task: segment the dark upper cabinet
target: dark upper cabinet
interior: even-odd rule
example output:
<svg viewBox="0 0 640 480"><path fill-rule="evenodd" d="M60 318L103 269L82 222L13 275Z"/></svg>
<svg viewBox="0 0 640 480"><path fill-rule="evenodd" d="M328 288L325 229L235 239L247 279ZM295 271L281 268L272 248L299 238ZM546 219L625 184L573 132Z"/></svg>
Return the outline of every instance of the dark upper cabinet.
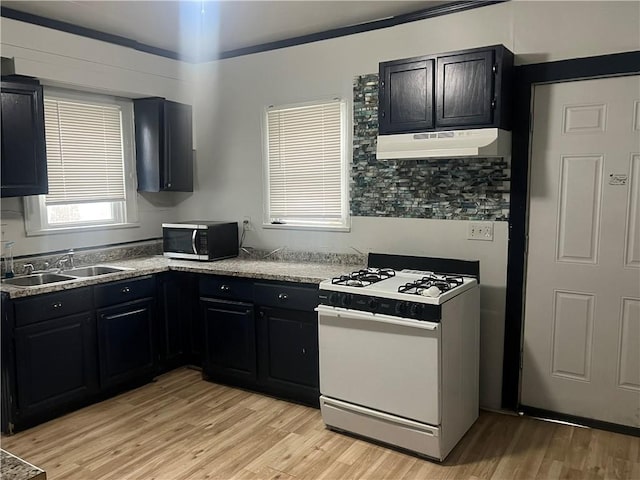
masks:
<svg viewBox="0 0 640 480"><path fill-rule="evenodd" d="M493 74L494 62L494 50L485 50L479 52L438 57L437 62L438 81L436 103L436 124L443 127L452 126L462 126L491 125L495 106Z"/></svg>
<svg viewBox="0 0 640 480"><path fill-rule="evenodd" d="M2 197L9 197L44 194L48 192L44 120L43 93L42 87L37 80L17 77L3 77L1 84L1 169L0 176Z"/></svg>
<svg viewBox="0 0 640 480"><path fill-rule="evenodd" d="M193 154L192 131L192 106L169 101L158 97L135 99L134 102L137 178L138 176L138 190L148 192L171 191L178 191L189 192L193 191Z"/></svg>
<svg viewBox="0 0 640 480"><path fill-rule="evenodd" d="M392 133L413 130L423 130L432 129L434 125L433 101L434 95L434 59L424 59L416 61L400 61L381 64L380 70L379 119L381 132Z"/></svg>
<svg viewBox="0 0 640 480"><path fill-rule="evenodd" d="M513 62L513 54L502 45L475 49L380 63L379 110L379 134L406 133L434 130L451 130L467 128L494 128L511 129L510 103Z"/></svg>

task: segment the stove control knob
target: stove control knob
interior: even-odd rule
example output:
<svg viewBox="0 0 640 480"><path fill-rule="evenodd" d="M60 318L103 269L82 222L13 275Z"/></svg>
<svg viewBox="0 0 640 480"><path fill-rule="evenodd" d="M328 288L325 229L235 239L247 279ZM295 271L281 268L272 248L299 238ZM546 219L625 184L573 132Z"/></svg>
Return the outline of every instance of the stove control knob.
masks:
<svg viewBox="0 0 640 480"><path fill-rule="evenodd" d="M407 303L402 301L401 301L397 303L395 309L396 314L404 316L406 314L407 310Z"/></svg>
<svg viewBox="0 0 640 480"><path fill-rule="evenodd" d="M346 307L352 304L352 295L348 293L345 294L343 294L342 301L342 305Z"/></svg>
<svg viewBox="0 0 640 480"><path fill-rule="evenodd" d="M412 304L410 310L411 316L415 318L417 318L421 316L424 310L424 306L420 304Z"/></svg>
<svg viewBox="0 0 640 480"><path fill-rule="evenodd" d="M329 302L331 305L335 305L339 303L340 295L338 292L331 292L328 298Z"/></svg>
<svg viewBox="0 0 640 480"><path fill-rule="evenodd" d="M374 298L370 298L367 303L367 304L369 308L370 309L375 311L378 308L379 304L378 300Z"/></svg>

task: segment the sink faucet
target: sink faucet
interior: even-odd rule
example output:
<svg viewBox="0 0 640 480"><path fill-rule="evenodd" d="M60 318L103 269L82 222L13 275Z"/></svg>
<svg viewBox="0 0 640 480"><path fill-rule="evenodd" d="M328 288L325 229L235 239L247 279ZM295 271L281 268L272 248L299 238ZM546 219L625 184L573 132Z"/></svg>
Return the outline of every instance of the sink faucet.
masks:
<svg viewBox="0 0 640 480"><path fill-rule="evenodd" d="M69 268L74 268L74 250L70 249L69 251L61 256L53 262L54 267L62 271L66 268L68 262Z"/></svg>
<svg viewBox="0 0 640 480"><path fill-rule="evenodd" d="M31 263L25 263L23 267L24 269L24 273L27 275L31 275L34 271L34 265Z"/></svg>

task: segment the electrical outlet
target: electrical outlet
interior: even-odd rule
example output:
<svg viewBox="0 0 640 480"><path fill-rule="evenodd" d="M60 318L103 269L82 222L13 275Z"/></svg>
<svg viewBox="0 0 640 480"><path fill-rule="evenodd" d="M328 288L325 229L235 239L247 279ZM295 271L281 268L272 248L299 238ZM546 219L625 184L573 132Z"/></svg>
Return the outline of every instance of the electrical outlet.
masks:
<svg viewBox="0 0 640 480"><path fill-rule="evenodd" d="M470 222L468 225L468 234L467 238L471 240L493 241L493 222Z"/></svg>
<svg viewBox="0 0 640 480"><path fill-rule="evenodd" d="M243 220L243 227L245 231L251 231L253 230L253 226L251 222L251 217L247 216L245 216Z"/></svg>

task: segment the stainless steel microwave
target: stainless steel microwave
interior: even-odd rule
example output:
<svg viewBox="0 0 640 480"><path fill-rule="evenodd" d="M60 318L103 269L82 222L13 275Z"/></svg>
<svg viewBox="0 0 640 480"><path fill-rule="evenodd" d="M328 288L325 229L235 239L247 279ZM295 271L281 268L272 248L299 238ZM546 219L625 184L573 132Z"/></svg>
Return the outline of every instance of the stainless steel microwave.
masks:
<svg viewBox="0 0 640 480"><path fill-rule="evenodd" d="M163 248L164 256L172 258L211 261L238 256L239 247L238 238L238 222L190 221L186 222L162 224L163 236Z"/></svg>

